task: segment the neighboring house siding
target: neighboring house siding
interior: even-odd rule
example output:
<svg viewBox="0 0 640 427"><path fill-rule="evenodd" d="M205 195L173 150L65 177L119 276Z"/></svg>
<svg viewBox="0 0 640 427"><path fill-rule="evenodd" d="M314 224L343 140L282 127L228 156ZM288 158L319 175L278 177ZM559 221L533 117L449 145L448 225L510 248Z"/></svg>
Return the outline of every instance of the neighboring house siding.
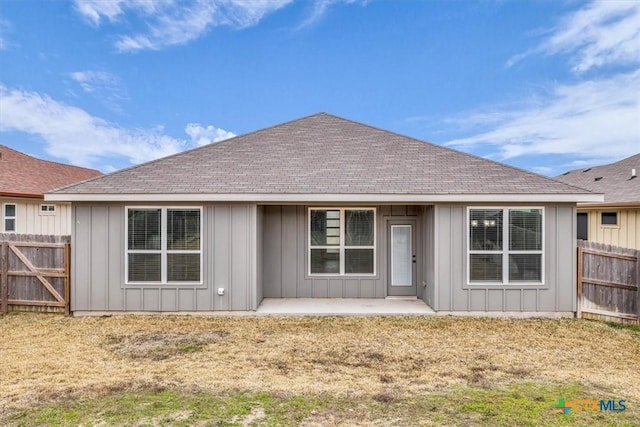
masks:
<svg viewBox="0 0 640 427"><path fill-rule="evenodd" d="M467 235L466 214L467 206L463 205L435 206L435 273L436 287L433 308L437 311L495 311L518 312L573 312L576 308L576 286L574 269L576 264L576 212L575 207L568 205L561 206L549 205L545 206L544 273L544 285L511 284L481 285L467 284Z"/></svg>
<svg viewBox="0 0 640 427"><path fill-rule="evenodd" d="M308 249L308 206L264 206L263 237L263 297L268 298L309 298L314 297L327 298L384 298L387 294L387 236L384 219L394 217L400 218L407 217L418 218L422 209L418 206L390 205L383 206L367 205L367 207L376 207L376 276L343 276L311 277L308 273L307 257ZM418 293L422 296L422 273L419 265L417 275ZM421 231L418 223L417 237ZM417 251L421 254L421 248L417 246ZM322 205L314 204L314 208Z"/></svg>
<svg viewBox="0 0 640 427"><path fill-rule="evenodd" d="M590 208L580 209L579 207L578 212L584 212L588 213L588 240L595 242L634 249L640 249L640 209L617 208L595 209ZM618 226L601 225L601 212L618 212Z"/></svg>
<svg viewBox="0 0 640 427"><path fill-rule="evenodd" d="M72 293L71 308L75 311L166 311L256 310L260 298L257 292L255 262L257 256L256 231L256 205L229 206L217 205L204 205L202 217L203 236L202 247L203 254L202 285L162 284L125 285L125 204L73 204L72 267ZM225 288L224 296L216 295L218 288Z"/></svg>
<svg viewBox="0 0 640 427"><path fill-rule="evenodd" d="M47 202L41 199L8 198L0 197L0 231L4 233L4 217L5 213L4 204L16 204L16 233L25 234L58 235L71 235L71 203ZM55 212L41 212L41 204L51 205L55 205Z"/></svg>

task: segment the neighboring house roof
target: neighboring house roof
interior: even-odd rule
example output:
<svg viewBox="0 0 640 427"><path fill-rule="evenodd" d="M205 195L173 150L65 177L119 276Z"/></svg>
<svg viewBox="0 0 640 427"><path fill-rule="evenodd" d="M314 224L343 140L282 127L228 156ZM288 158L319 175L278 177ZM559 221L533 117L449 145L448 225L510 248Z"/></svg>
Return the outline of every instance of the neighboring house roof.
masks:
<svg viewBox="0 0 640 427"><path fill-rule="evenodd" d="M62 189L46 196L52 200L161 200L296 201L312 200L317 201L401 201L454 200L463 194L465 200L487 200L487 195L512 195L515 201L524 194L544 195L545 200L574 201L594 198L592 193L530 172L327 114L320 113L147 163ZM595 194L595 200L602 198Z"/></svg>
<svg viewBox="0 0 640 427"><path fill-rule="evenodd" d="M45 193L54 189L101 175L99 171L85 168L67 165L35 158L0 144L0 196L25 197L34 197L41 198Z"/></svg>
<svg viewBox="0 0 640 427"><path fill-rule="evenodd" d="M555 178L560 181L596 192L600 193L604 193L604 204L618 204L633 203L640 204L640 177L636 176L640 173L640 153L611 164L587 168L578 169L567 172ZM633 169L635 169L636 177L631 176Z"/></svg>

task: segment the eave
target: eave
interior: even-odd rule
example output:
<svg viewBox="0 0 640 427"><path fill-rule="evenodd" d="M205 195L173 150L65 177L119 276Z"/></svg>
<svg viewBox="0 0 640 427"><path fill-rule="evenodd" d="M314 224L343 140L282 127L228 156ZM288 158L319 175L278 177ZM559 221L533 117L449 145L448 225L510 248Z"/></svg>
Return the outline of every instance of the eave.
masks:
<svg viewBox="0 0 640 427"><path fill-rule="evenodd" d="M604 201L604 195L579 193L571 194L428 194L292 194L270 193L248 194L207 194L203 193L189 194L151 194L147 193L133 194L78 194L50 193L45 195L45 201L86 202L230 202L275 203L308 203L312 202L333 203L428 203L533 203L600 203Z"/></svg>

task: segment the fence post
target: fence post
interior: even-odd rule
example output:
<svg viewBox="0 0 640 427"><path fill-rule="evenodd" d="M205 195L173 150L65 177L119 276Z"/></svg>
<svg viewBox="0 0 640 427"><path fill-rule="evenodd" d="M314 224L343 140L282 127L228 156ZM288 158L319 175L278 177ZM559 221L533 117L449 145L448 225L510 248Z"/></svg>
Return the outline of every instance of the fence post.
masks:
<svg viewBox="0 0 640 427"><path fill-rule="evenodd" d="M578 242L577 253L577 305L576 318L582 318L582 301L583 297L582 295L583 291L582 286L583 288L583 249Z"/></svg>
<svg viewBox="0 0 640 427"><path fill-rule="evenodd" d="M8 243L5 241L3 241L0 248L0 264L1 268L0 275L0 311L3 315L8 313Z"/></svg>
<svg viewBox="0 0 640 427"><path fill-rule="evenodd" d="M636 322L639 326L640 324L640 250L636 250L636 288L637 286L636 297L637 317Z"/></svg>
<svg viewBox="0 0 640 427"><path fill-rule="evenodd" d="M65 309L65 313L68 317L71 314L70 309L70 265L71 259L70 243L65 243L64 248L64 268L65 274L64 289Z"/></svg>

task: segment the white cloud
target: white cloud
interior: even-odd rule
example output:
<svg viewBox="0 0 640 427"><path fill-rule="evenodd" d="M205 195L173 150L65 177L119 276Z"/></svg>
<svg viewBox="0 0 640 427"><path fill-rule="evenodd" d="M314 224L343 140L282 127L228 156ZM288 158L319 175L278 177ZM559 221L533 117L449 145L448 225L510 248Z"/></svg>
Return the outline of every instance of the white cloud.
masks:
<svg viewBox="0 0 640 427"><path fill-rule="evenodd" d="M115 45L119 51L155 50L170 46L184 44L201 36L213 27L220 26L228 26L234 28L243 28L257 24L264 16L281 8L294 0L163 0L159 1L145 0L75 0L76 8L80 14L95 25L100 25L103 19L115 23L127 13L134 14L145 23L147 29L144 33L120 35Z"/></svg>
<svg viewBox="0 0 640 427"><path fill-rule="evenodd" d="M545 95L542 99L532 100L526 105L457 119L467 126L478 128L494 128L468 137L452 140L446 145L466 147L481 145L492 147L497 157L505 159L528 155L551 154L569 154L583 156L595 156L604 159L617 159L639 151L640 125L640 70L634 72L572 85L557 85L550 96Z"/></svg>
<svg viewBox="0 0 640 427"><path fill-rule="evenodd" d="M530 51L516 55L509 60L507 66L512 65L527 56L538 53L554 54L565 53L570 54L574 72L579 73L608 65L626 65L639 63L640 57L640 1L626 0L598 0L591 3L576 12L565 17L552 31L551 36L547 38L536 48Z"/></svg>
<svg viewBox="0 0 640 427"><path fill-rule="evenodd" d="M571 70L584 78L574 83L555 83L543 88L535 95L516 105L484 108L480 113L472 113L452 119L449 123L458 123L467 136L449 141L446 145L478 149L482 146L489 151L488 157L507 159L524 156L557 155L573 156L575 165L583 161L598 164L616 160L640 152L640 70L637 66L640 61L640 1L594 1L567 16L547 36L535 50L514 57L509 61L514 62L530 54L569 54ZM530 169L549 173L550 167L531 164ZM584 79L586 71L593 71L594 78Z"/></svg>
<svg viewBox="0 0 640 427"><path fill-rule="evenodd" d="M340 3L350 4L358 2L367 4L368 0L315 0L312 5L311 13L309 15L296 29L301 29L309 26L320 20L327 12L329 8L335 4Z"/></svg>
<svg viewBox="0 0 640 427"><path fill-rule="evenodd" d="M115 111L121 111L121 103L129 99L127 92L121 83L119 78L114 75L104 71L88 70L83 71L77 71L70 74L70 77L80 85L83 91L94 96L107 107Z"/></svg>
<svg viewBox="0 0 640 427"><path fill-rule="evenodd" d="M0 84L0 132L17 131L39 136L46 142L48 154L64 159L72 164L109 170L114 169L110 162L118 161L124 156L132 165L172 154L195 146L194 142L166 135L161 127L150 129L126 129L100 118L91 115L82 109L62 103L39 93L7 88ZM202 127L206 131L215 127Z"/></svg>
<svg viewBox="0 0 640 427"><path fill-rule="evenodd" d="M185 129L186 134L190 136L192 142L200 146L221 141L236 136L235 134L229 131L209 125L210 126L203 126L197 123L188 123Z"/></svg>

